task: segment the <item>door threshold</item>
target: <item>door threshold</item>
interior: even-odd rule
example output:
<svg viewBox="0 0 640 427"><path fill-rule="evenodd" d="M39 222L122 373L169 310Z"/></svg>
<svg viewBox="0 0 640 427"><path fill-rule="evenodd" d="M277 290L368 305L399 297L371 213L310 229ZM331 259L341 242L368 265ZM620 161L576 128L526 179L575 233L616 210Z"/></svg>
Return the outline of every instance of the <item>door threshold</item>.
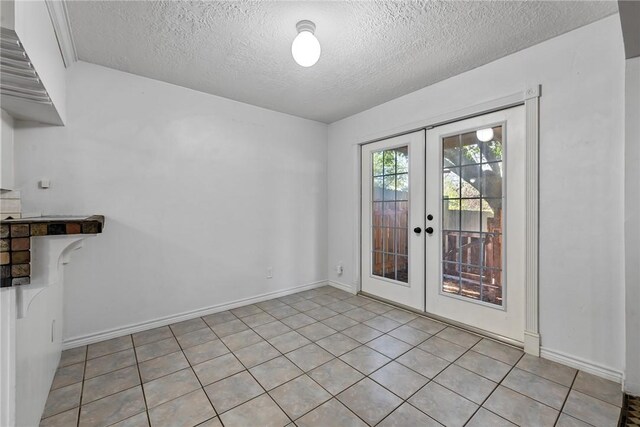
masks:
<svg viewBox="0 0 640 427"><path fill-rule="evenodd" d="M397 308L399 308L419 315L448 325L464 331L468 332L506 344L519 349L524 349L524 343L510 338L468 325L446 318L423 311L383 298L361 291L356 294Z"/></svg>

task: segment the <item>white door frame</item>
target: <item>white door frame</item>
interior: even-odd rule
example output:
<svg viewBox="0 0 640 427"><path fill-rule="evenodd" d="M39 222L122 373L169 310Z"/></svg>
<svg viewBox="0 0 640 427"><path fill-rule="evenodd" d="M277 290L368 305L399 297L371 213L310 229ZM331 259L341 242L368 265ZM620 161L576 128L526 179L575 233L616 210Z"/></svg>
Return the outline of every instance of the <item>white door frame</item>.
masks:
<svg viewBox="0 0 640 427"><path fill-rule="evenodd" d="M525 105L526 146L525 151L526 174L525 265L525 315L524 348L526 353L536 356L540 356L539 309L539 162L539 101L541 94L541 85L534 85L523 91L460 110L447 113L418 122L409 123L371 136L364 142L355 143L357 170L357 192L360 196L354 209L356 217L354 236L356 252L354 257L358 276L356 280L358 291L361 291L362 278L361 263L361 193L361 147L366 144L423 129L427 130L440 125L520 105Z"/></svg>

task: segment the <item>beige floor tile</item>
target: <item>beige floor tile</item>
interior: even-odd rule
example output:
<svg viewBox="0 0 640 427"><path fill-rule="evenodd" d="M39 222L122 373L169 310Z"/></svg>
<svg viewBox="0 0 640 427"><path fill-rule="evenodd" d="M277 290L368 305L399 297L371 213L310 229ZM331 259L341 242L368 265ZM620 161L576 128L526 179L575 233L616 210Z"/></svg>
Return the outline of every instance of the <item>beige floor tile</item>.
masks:
<svg viewBox="0 0 640 427"><path fill-rule="evenodd" d="M402 326L402 324L392 319L380 315L378 316L362 322L366 325L382 332L387 333L392 330Z"/></svg>
<svg viewBox="0 0 640 427"><path fill-rule="evenodd" d="M147 344L135 348L138 363L139 363L181 350L179 345L175 338L172 337L167 339Z"/></svg>
<svg viewBox="0 0 640 427"><path fill-rule="evenodd" d="M370 425L375 425L402 404L402 400L392 393L368 378L365 378L336 396L338 400Z"/></svg>
<svg viewBox="0 0 640 427"><path fill-rule="evenodd" d="M51 387L51 389L56 389L83 381L84 375L85 363L83 362L58 368L54 377Z"/></svg>
<svg viewBox="0 0 640 427"><path fill-rule="evenodd" d="M334 395L339 393L359 381L364 377L361 373L344 362L338 359L334 359L309 372L309 375L317 382L327 390Z"/></svg>
<svg viewBox="0 0 640 427"><path fill-rule="evenodd" d="M403 325L389 332L388 335L389 335L415 346L421 343L430 337L430 335L417 329L411 327L407 325Z"/></svg>
<svg viewBox="0 0 640 427"><path fill-rule="evenodd" d="M246 427L250 426L271 427L282 427L290 423L290 419L286 415L269 396L268 394L264 394L256 398L220 415L220 417L225 427Z"/></svg>
<svg viewBox="0 0 640 427"><path fill-rule="evenodd" d="M306 375L302 375L270 391L269 394L291 419L295 420L333 397L309 377Z"/></svg>
<svg viewBox="0 0 640 427"><path fill-rule="evenodd" d="M230 352L229 350L220 339L215 340L211 341L185 349L184 354L192 365L198 364Z"/></svg>
<svg viewBox="0 0 640 427"><path fill-rule="evenodd" d="M138 386L95 401L81 407L79 427L83 427L106 426L124 420L146 410L145 403L141 387Z"/></svg>
<svg viewBox="0 0 640 427"><path fill-rule="evenodd" d="M502 385L536 400L558 410L562 408L567 395L570 389L559 384L522 370L518 368L514 368L503 381Z"/></svg>
<svg viewBox="0 0 640 427"><path fill-rule="evenodd" d="M110 426L111 427L149 427L149 421L147 412L142 412L142 413L135 415L132 417L128 418Z"/></svg>
<svg viewBox="0 0 640 427"><path fill-rule="evenodd" d="M416 426L425 427L440 427L440 424L408 403L404 403L383 420L377 427L418 427Z"/></svg>
<svg viewBox="0 0 640 427"><path fill-rule="evenodd" d="M293 329L298 329L311 324L316 323L316 320L309 316L303 313L299 313L279 320L282 321L281 322Z"/></svg>
<svg viewBox="0 0 640 427"><path fill-rule="evenodd" d="M597 427L605 427L617 425L620 413L620 408L614 405L605 402L572 389L562 411L563 412L573 417Z"/></svg>
<svg viewBox="0 0 640 427"><path fill-rule="evenodd" d="M173 337L173 334L168 326L165 326L153 329L132 334L133 341L135 346L139 346L162 340Z"/></svg>
<svg viewBox="0 0 640 427"><path fill-rule="evenodd" d="M392 361L370 375L370 378L377 382L403 399L407 399L413 394L429 382L429 379L406 367L394 361Z"/></svg>
<svg viewBox="0 0 640 427"><path fill-rule="evenodd" d="M432 381L420 390L409 399L409 403L444 425L453 427L458 426L462 426L470 419L477 409L478 405L443 387Z"/></svg>
<svg viewBox="0 0 640 427"><path fill-rule="evenodd" d="M317 322L298 329L297 332L304 336L308 339L312 341L316 341L326 337L333 334L337 332L337 331L324 324L320 322Z"/></svg>
<svg viewBox="0 0 640 427"><path fill-rule="evenodd" d="M179 351L150 360L139 364L139 369L142 380L142 382L148 382L161 377L186 368L189 367L189 363L182 352Z"/></svg>
<svg viewBox="0 0 640 427"><path fill-rule="evenodd" d="M445 360L416 348L415 348L396 359L396 361L428 378L433 378L448 366L450 363Z"/></svg>
<svg viewBox="0 0 640 427"><path fill-rule="evenodd" d="M197 427L223 427L221 422L218 417L215 417L200 424L199 423ZM296 426L291 426L294 427Z"/></svg>
<svg viewBox="0 0 640 427"><path fill-rule="evenodd" d="M151 421L151 427L194 426L215 416L216 414L207 397L202 389L199 389L158 406L149 410L149 417Z"/></svg>
<svg viewBox="0 0 640 427"><path fill-rule="evenodd" d="M286 304L276 299L271 299L273 300L268 300L258 303L254 304L261 309L264 310L274 309L284 307Z"/></svg>
<svg viewBox="0 0 640 427"><path fill-rule="evenodd" d="M326 307L320 307L309 311L304 314L306 314L311 317L318 321L324 320L328 318L332 317L338 314L338 313Z"/></svg>
<svg viewBox="0 0 640 427"><path fill-rule="evenodd" d="M489 398L483 406L487 409L520 426L542 427L553 426L558 415L557 411L543 404L500 385Z"/></svg>
<svg viewBox="0 0 640 427"><path fill-rule="evenodd" d="M174 335L178 336L181 335L198 330L199 329L206 328L207 324L200 318L194 318L169 325Z"/></svg>
<svg viewBox="0 0 640 427"><path fill-rule="evenodd" d="M325 403L307 414L296 421L297 427L365 427L368 425L359 418L336 399L334 398Z"/></svg>
<svg viewBox="0 0 640 427"><path fill-rule="evenodd" d="M453 362L466 352L467 348L458 345L451 342L435 336L433 336L419 345L418 348L437 356L450 362Z"/></svg>
<svg viewBox="0 0 640 427"><path fill-rule="evenodd" d="M352 327L346 329L342 331L343 334L350 337L363 344L364 344L382 335L382 332L363 324L359 324Z"/></svg>
<svg viewBox="0 0 640 427"><path fill-rule="evenodd" d="M302 335L296 331L292 331L287 333L273 338L269 340L269 343L282 353L287 353L301 347L311 343L311 341L306 338Z"/></svg>
<svg viewBox="0 0 640 427"><path fill-rule="evenodd" d="M579 371L576 377L573 385L573 389L611 404L621 407L622 406L623 396L621 384L589 374L585 372Z"/></svg>
<svg viewBox="0 0 640 427"><path fill-rule="evenodd" d="M497 360L472 351L469 351L456 360L455 364L478 374L495 382L499 382L504 378L511 368L511 366Z"/></svg>
<svg viewBox="0 0 640 427"><path fill-rule="evenodd" d="M272 359L276 357L280 356L280 352L265 340L256 344L238 350L234 353L235 355L245 367L250 368Z"/></svg>
<svg viewBox="0 0 640 427"><path fill-rule="evenodd" d="M237 319L238 318L229 311L222 311L224 312L215 313L210 315L204 316L202 318L210 327Z"/></svg>
<svg viewBox="0 0 640 427"><path fill-rule="evenodd" d="M229 353L193 366L193 369L203 385L207 385L227 377L244 370L245 368L237 359L233 354Z"/></svg>
<svg viewBox="0 0 640 427"><path fill-rule="evenodd" d="M264 311L260 313L256 314L245 317L242 318L242 321L250 327L254 328L258 326L268 324L278 320Z"/></svg>
<svg viewBox="0 0 640 427"><path fill-rule="evenodd" d="M355 308L355 309L342 313L343 315L352 319L358 322L363 322L372 318L377 317L377 314L360 307Z"/></svg>
<svg viewBox="0 0 640 427"><path fill-rule="evenodd" d="M306 300L290 304L293 308L301 312L305 312L322 307L320 305L310 300Z"/></svg>
<svg viewBox="0 0 640 427"><path fill-rule="evenodd" d="M317 341L316 343L320 346L334 355L339 356L361 345L359 342L340 333L337 333Z"/></svg>
<svg viewBox="0 0 640 427"><path fill-rule="evenodd" d="M266 392L258 383L246 370L239 373L209 385L205 387L205 391L213 404L216 411L219 415Z"/></svg>
<svg viewBox="0 0 640 427"><path fill-rule="evenodd" d="M63 427L76 426L78 421L79 407L75 408L44 419L39 422L39 427Z"/></svg>
<svg viewBox="0 0 640 427"><path fill-rule="evenodd" d="M116 370L131 366L136 364L136 357L133 349L128 349L123 351L107 355L86 361L85 374L85 380L97 376Z"/></svg>
<svg viewBox="0 0 640 427"><path fill-rule="evenodd" d="M510 365L515 365L524 353L519 349L513 347L498 343L492 340L485 338L476 344L472 349L477 352L501 361Z"/></svg>
<svg viewBox="0 0 640 427"><path fill-rule="evenodd" d="M396 338L392 337L388 335L383 335L367 343L366 345L387 356L391 358L395 358L408 351L412 348L412 346Z"/></svg>
<svg viewBox="0 0 640 427"><path fill-rule="evenodd" d="M465 369L455 365L451 365L434 378L435 382L453 391L471 401L480 405L490 395L497 385L496 383Z"/></svg>
<svg viewBox="0 0 640 427"><path fill-rule="evenodd" d="M302 371L283 355L279 357L252 368L249 371L266 390L268 391L302 374Z"/></svg>
<svg viewBox="0 0 640 427"><path fill-rule="evenodd" d="M59 367L62 367L86 361L87 346L82 346L62 351L61 358L59 365Z"/></svg>
<svg viewBox="0 0 640 427"><path fill-rule="evenodd" d="M264 339L267 340L291 331L292 329L286 325L279 321L277 321L265 325L261 325L252 329L257 333Z"/></svg>
<svg viewBox="0 0 640 427"><path fill-rule="evenodd" d="M383 316L390 318L402 324L407 323L419 317L412 313L408 312L404 310L397 309L393 309L383 314Z"/></svg>
<svg viewBox="0 0 640 427"><path fill-rule="evenodd" d="M211 327L217 336L221 338L230 335L250 329L245 323L238 319L235 319L228 322L217 324Z"/></svg>
<svg viewBox="0 0 640 427"><path fill-rule="evenodd" d="M72 409L80 405L80 400L82 387L82 383L77 383L50 391L48 396L42 416L42 418L47 418Z"/></svg>
<svg viewBox="0 0 640 427"><path fill-rule="evenodd" d="M277 319L281 320L283 319L300 313L299 311L287 305L287 306L269 310L267 312L271 315Z"/></svg>
<svg viewBox="0 0 640 427"><path fill-rule="evenodd" d="M375 301L373 301L363 306L361 306L369 311L370 311L380 315L381 314L388 312L395 308L395 307Z"/></svg>
<svg viewBox="0 0 640 427"><path fill-rule="evenodd" d="M448 326L444 324L425 317L417 317L417 318L407 323L407 325L432 335L436 334Z"/></svg>
<svg viewBox="0 0 640 427"><path fill-rule="evenodd" d="M343 313L354 309L358 307L352 305L341 300L335 303L329 305L326 307L338 313Z"/></svg>
<svg viewBox="0 0 640 427"><path fill-rule="evenodd" d="M253 304L251 304L234 309L230 310L232 314L239 318L242 318L253 315L258 314L263 312L263 310Z"/></svg>
<svg viewBox="0 0 640 427"><path fill-rule="evenodd" d="M312 343L288 353L285 356L305 372L309 371L333 359L333 355L315 344Z"/></svg>
<svg viewBox="0 0 640 427"><path fill-rule="evenodd" d="M183 334L176 337L178 342L183 350L194 346L219 339L209 327L205 328Z"/></svg>
<svg viewBox="0 0 640 427"><path fill-rule="evenodd" d="M150 409L171 400L195 390L201 388L200 383L191 368L187 368L146 383L143 386L147 404Z"/></svg>
<svg viewBox="0 0 640 427"><path fill-rule="evenodd" d="M570 387L577 373L575 369L571 368L549 360L525 354L516 365L519 368L568 387Z"/></svg>
<svg viewBox="0 0 640 427"><path fill-rule="evenodd" d="M90 379L85 382L83 387L82 400L83 405L110 395L133 387L140 384L140 379L137 366L132 366L96 377Z"/></svg>
<svg viewBox="0 0 640 427"><path fill-rule="evenodd" d="M376 351L366 346L361 346L340 356L339 358L365 375L369 375L370 374L391 361L391 359Z"/></svg>
<svg viewBox="0 0 640 427"><path fill-rule="evenodd" d="M262 337L261 337L253 331L249 329L247 330L223 337L221 339L226 346L232 351L236 351L240 349L257 343L263 341Z"/></svg>
<svg viewBox="0 0 640 427"><path fill-rule="evenodd" d="M337 331L341 331L347 328L358 324L358 322L352 319L341 314L336 315L336 316L323 320L322 323L328 326Z"/></svg>
<svg viewBox="0 0 640 427"><path fill-rule="evenodd" d="M591 424L586 423L570 416L562 412L559 417L555 427L592 427Z"/></svg>
<svg viewBox="0 0 640 427"><path fill-rule="evenodd" d="M481 337L456 328L451 327L447 327L441 331L435 336L439 336L438 337L459 345L466 348L470 348L480 341Z"/></svg>
<svg viewBox="0 0 640 427"><path fill-rule="evenodd" d="M115 353L133 347L133 343L130 335L121 337L115 338L89 345L88 347L87 358L91 359L110 354Z"/></svg>
<svg viewBox="0 0 640 427"><path fill-rule="evenodd" d="M505 419L491 412L484 408L480 408L476 413L466 425L465 427L516 427L516 425Z"/></svg>

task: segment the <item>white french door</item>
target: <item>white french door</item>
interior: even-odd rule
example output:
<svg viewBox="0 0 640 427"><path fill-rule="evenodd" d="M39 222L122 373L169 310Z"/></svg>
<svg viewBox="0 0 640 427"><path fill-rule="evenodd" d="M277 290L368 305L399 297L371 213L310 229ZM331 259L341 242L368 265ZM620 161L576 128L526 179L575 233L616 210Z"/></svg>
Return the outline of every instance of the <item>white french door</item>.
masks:
<svg viewBox="0 0 640 427"><path fill-rule="evenodd" d="M524 341L525 205L525 122L524 107L516 107L428 129L406 135L362 146L362 290L373 295L520 342Z"/></svg>
<svg viewBox="0 0 640 427"><path fill-rule="evenodd" d="M434 218L426 224L433 229L426 237L426 311L430 313L521 342L524 338L525 192L525 124L524 107L517 107L441 126L428 130L426 156L427 162L426 213Z"/></svg>
<svg viewBox="0 0 640 427"><path fill-rule="evenodd" d="M362 243L361 247L362 259L362 291L404 305L420 310L424 310L424 242L422 230L424 222L424 154L425 130L415 132L362 146ZM420 232L413 232L415 227L420 227Z"/></svg>

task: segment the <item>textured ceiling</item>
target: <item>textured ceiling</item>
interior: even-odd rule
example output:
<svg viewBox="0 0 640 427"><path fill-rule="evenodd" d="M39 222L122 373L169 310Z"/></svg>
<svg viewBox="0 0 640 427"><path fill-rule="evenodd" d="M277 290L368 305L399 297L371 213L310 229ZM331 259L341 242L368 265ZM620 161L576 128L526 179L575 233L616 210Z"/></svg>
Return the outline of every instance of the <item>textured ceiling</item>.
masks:
<svg viewBox="0 0 640 427"><path fill-rule="evenodd" d="M79 59L282 112L329 123L359 112L602 18L617 11L616 2L510 1L505 2L385 1L239 1L221 2L147 1L69 1L68 8ZM291 57L290 46L296 34L295 24L303 18L316 22L316 34L322 46L322 54L318 63L309 69L298 66Z"/></svg>

